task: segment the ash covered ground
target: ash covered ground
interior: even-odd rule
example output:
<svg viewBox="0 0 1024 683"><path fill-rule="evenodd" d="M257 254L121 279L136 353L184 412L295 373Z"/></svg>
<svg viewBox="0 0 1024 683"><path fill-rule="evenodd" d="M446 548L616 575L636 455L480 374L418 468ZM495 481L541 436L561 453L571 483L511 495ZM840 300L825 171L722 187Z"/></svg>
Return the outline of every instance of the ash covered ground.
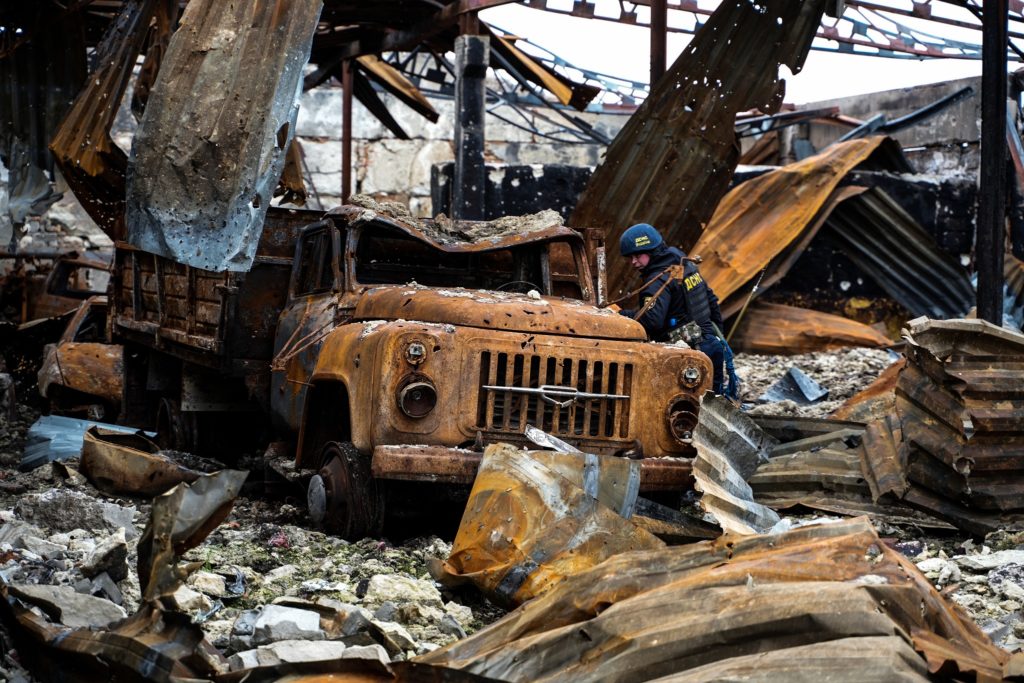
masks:
<svg viewBox="0 0 1024 683"><path fill-rule="evenodd" d="M441 647L500 618L505 612L470 589L451 594L431 580L427 563L447 558L452 538L420 537L396 545L384 538L351 543L315 530L299 500L266 499L256 491L245 491L229 516L203 543L184 557L199 567L176 597L179 606L201 625L210 642L230 657L285 639L316 638L308 634L253 627L262 609L288 598L350 607L358 618L388 632L390 645L365 654L392 662ZM128 615L138 607L141 595L135 568L138 540L149 517L147 501L113 498L100 493L75 471L76 461L19 473L25 432L38 415L32 408L18 404L14 420L4 418L0 435L0 576L7 582L71 587L76 591L112 599ZM966 610L999 645L1016 651L1024 638L1024 534L997 532L979 543L961 535L936 536L879 522L875 524L885 541L911 558L937 587ZM893 359L887 351L855 350L787 357L739 356L736 365L743 379L743 397L753 412L824 415L875 379ZM812 406L757 403L757 397L792 366L797 366L831 392L827 400ZM20 666L8 634L3 633L4 655L0 674L10 680L31 680ZM793 525L827 517L792 518ZM116 528L128 519L127 533Z"/></svg>

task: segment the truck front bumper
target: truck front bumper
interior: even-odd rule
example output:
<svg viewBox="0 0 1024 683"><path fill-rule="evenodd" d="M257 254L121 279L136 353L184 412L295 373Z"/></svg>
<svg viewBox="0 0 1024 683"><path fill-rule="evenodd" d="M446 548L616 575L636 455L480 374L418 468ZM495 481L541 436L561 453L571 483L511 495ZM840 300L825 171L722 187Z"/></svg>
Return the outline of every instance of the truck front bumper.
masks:
<svg viewBox="0 0 1024 683"><path fill-rule="evenodd" d="M472 484L482 457L482 453L465 449L436 446L396 445L377 446L373 452L371 468L374 477L382 479L416 481L453 484ZM640 460L640 492L679 491L692 488L692 458L648 458Z"/></svg>

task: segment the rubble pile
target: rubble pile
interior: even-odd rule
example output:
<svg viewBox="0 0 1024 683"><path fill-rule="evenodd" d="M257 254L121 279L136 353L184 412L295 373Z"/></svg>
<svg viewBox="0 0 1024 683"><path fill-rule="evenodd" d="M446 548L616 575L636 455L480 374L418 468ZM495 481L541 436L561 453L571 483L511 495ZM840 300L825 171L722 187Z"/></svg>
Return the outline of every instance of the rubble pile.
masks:
<svg viewBox="0 0 1024 683"><path fill-rule="evenodd" d="M741 379L741 399L751 414L811 417L826 417L851 397L869 385L899 356L883 349L851 348L838 351L820 352L789 356L774 356L739 353L735 358L736 370ZM759 398L793 366L801 370L828 391L828 397L809 405L801 406L789 400L763 404Z"/></svg>
<svg viewBox="0 0 1024 683"><path fill-rule="evenodd" d="M1022 611L1024 604L1024 534L1000 531L990 534L982 544L969 540L963 542L938 539L919 539L897 543L896 548L911 558L918 568L943 594L963 608L990 638L999 646L1010 651L1019 651L1024 645L1024 621Z"/></svg>
<svg viewBox="0 0 1024 683"><path fill-rule="evenodd" d="M426 563L448 557L452 546L436 537L416 539L398 547L374 538L352 543L309 529L305 509L255 498L240 498L231 515L200 544L181 557L192 571L185 583L163 600L164 608L185 614L233 669L330 658L352 658L388 664L430 651L466 636L505 612L474 594L458 598L433 582ZM49 464L28 472L15 472L26 424L4 422L4 467L0 489L0 579L14 597L40 607L50 620L68 627L103 627L147 609L138 573L140 539L151 513L149 501L107 496L96 490L78 471L75 459ZM9 657L0 667L8 676L18 669L18 659Z"/></svg>

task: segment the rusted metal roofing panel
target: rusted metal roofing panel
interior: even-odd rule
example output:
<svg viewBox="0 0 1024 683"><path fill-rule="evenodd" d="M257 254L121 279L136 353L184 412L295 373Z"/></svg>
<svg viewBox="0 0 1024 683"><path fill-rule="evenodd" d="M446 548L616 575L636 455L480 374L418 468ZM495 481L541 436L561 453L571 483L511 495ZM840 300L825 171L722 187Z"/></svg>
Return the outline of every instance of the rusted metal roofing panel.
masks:
<svg viewBox="0 0 1024 683"><path fill-rule="evenodd" d="M720 299L724 316L728 317L738 312L749 293L747 284L754 281L762 270L767 269L761 287L766 288L782 277L814 236L834 207L842 201L867 190L855 187L837 188L846 174L886 147L897 144L885 137L871 137L836 145L820 153L749 180L734 187L723 199L691 252L702 257L701 273Z"/></svg>
<svg viewBox="0 0 1024 683"><path fill-rule="evenodd" d="M115 240L125 237L125 176L127 168L127 157L111 140L109 132L141 48L149 30L150 21L158 5L158 0L142 0L136 3L126 4L96 50L94 57L98 65L90 75L86 86L79 94L50 144L55 161L76 197L100 228Z"/></svg>
<svg viewBox="0 0 1024 683"><path fill-rule="evenodd" d="M128 240L137 247L204 270L247 271L251 266L270 199L284 166L286 152L294 133L302 76L321 6L320 0L222 3L211 0L192 0L187 6L170 44L134 142L127 191Z"/></svg>
<svg viewBox="0 0 1024 683"><path fill-rule="evenodd" d="M867 387L850 398L831 415L832 419L853 421L867 423L893 413L895 398L895 388L899 373L906 366L906 358L900 358L883 371L879 377Z"/></svg>
<svg viewBox="0 0 1024 683"><path fill-rule="evenodd" d="M895 300L916 316L925 315L935 318L950 318L964 316L974 303L975 294L965 269L939 249L934 239L890 197L877 187L844 202L830 214L824 230L852 260Z"/></svg>
<svg viewBox="0 0 1024 683"><path fill-rule="evenodd" d="M795 354L834 350L849 347L880 347L893 343L887 337L873 328L853 320L836 315L785 305L754 301L748 309L730 339L730 345L734 350L752 353L777 354Z"/></svg>
<svg viewBox="0 0 1024 683"><path fill-rule="evenodd" d="M458 221L450 219L442 214L432 219L419 219L409 214L407 208L391 203L380 204L369 198L361 195L355 195L349 199L352 205L329 210L328 215L342 215L349 221L381 221L441 251L475 253L500 250L525 244L541 243L554 240L582 243L583 238L580 233L564 226L560 215L551 209L524 216L508 216L490 221Z"/></svg>
<svg viewBox="0 0 1024 683"><path fill-rule="evenodd" d="M712 515L726 531L740 534L763 533L770 531L780 520L774 511L756 502L747 480L767 458L777 442L774 438L762 432L753 421L725 398L708 394L703 398L693 439L697 454L693 467L693 474L696 480L695 489L702 494L700 501L701 508Z"/></svg>
<svg viewBox="0 0 1024 683"><path fill-rule="evenodd" d="M745 537L728 534L717 540L655 550L620 554L569 579L468 638L416 659L509 681L706 680L716 671L747 672L755 659L760 665L754 680L785 680L797 661L803 680L864 681L864 671L889 668L883 679L928 680L906 646L921 654L929 672L958 671L963 678L998 679L1009 655L993 645L980 629L945 600L911 562L884 545L866 519L807 527L781 534ZM841 642L842 668L831 657Z"/></svg>
<svg viewBox="0 0 1024 683"><path fill-rule="evenodd" d="M783 99L784 83L778 79L778 65L785 64L794 74L800 71L827 3L823 0L769 0L754 4L743 0L729 0L722 3L664 76L652 88L651 93L608 147L604 163L597 168L571 217L571 225L606 228L608 242L614 242L632 223L647 222L659 227L668 243L689 247L695 242L726 189L740 156L734 126L736 113L756 108L768 114L777 111ZM628 261L621 258L610 263L609 280L613 292L626 287L631 271Z"/></svg>
<svg viewBox="0 0 1024 683"><path fill-rule="evenodd" d="M908 365L898 373L894 414L871 424L864 440L864 472L875 495L891 493L972 533L981 534L1008 523L1010 519L1024 519L1024 395L1024 336L979 320L932 321L919 319L910 322L906 332Z"/></svg>

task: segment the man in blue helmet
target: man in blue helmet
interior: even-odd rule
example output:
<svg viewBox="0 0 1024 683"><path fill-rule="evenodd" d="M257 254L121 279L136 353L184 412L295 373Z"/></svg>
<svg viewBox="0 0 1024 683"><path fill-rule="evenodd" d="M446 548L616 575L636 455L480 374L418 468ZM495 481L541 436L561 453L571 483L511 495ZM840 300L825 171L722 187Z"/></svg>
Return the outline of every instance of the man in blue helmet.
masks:
<svg viewBox="0 0 1024 683"><path fill-rule="evenodd" d="M724 368L726 345L720 334L723 324L718 298L703 279L696 266L680 249L666 245L660 233L651 224L641 223L629 227L620 237L620 251L639 272L644 285L639 292L639 310L621 310L622 314L638 320L643 326L652 341L685 341L709 357L714 368L713 391L717 394L725 394L725 372Z"/></svg>

